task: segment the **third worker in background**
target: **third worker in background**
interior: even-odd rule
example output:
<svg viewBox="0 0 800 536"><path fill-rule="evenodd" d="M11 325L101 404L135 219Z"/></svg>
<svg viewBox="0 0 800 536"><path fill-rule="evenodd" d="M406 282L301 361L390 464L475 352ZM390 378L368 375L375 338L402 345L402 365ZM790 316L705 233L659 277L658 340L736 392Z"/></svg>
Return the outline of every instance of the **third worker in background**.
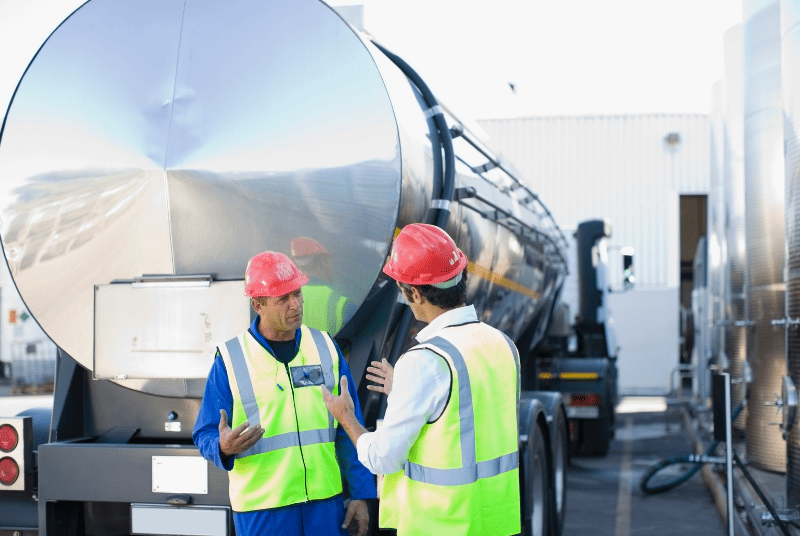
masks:
<svg viewBox="0 0 800 536"><path fill-rule="evenodd" d="M473 306L466 304L466 257L442 228L424 224L407 225L395 240L390 258L382 271L396 280L416 319L429 324L415 337L419 343L400 357L393 371L387 362L379 363L381 390L389 395L383 425L369 434L359 422L343 378L342 395L335 396L323 390L326 405L357 446L358 458L373 473L386 475L381 494L379 523L382 528L396 528L399 536L426 534L446 536L508 536L521 532L518 447L519 357L514 343L501 332L479 321Z"/></svg>
<svg viewBox="0 0 800 536"><path fill-rule="evenodd" d="M352 306L346 296L341 294L340 285L334 280L332 265L332 254L317 240L307 237L296 237L291 242L291 251L292 259L309 279L308 283L303 288L303 292L305 303L303 322L307 326L324 331L334 336L340 331L344 324L345 319L352 315Z"/></svg>

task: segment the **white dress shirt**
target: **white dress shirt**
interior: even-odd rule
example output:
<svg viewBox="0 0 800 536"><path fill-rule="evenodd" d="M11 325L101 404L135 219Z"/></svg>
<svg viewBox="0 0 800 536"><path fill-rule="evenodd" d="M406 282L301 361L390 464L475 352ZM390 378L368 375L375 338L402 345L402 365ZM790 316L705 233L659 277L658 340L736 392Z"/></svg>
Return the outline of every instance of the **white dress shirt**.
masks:
<svg viewBox="0 0 800 536"><path fill-rule="evenodd" d="M397 362L394 369L392 389L388 397L386 411L382 425L375 432L363 434L357 441L358 460L374 474L391 474L401 469L423 426L428 422L436 420L444 411L450 394L451 372L446 360L428 349L419 349L405 353ZM417 341L423 342L433 337L444 327L478 321L474 307L470 305L447 311L436 318L416 336Z"/></svg>

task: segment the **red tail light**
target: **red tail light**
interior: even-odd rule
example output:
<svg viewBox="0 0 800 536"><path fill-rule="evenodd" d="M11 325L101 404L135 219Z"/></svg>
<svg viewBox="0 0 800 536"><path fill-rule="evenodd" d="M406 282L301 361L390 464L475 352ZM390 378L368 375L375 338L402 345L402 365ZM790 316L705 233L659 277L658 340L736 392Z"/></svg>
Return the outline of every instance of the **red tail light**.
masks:
<svg viewBox="0 0 800 536"><path fill-rule="evenodd" d="M5 452L11 452L17 445L19 440L19 436L16 429L12 426L8 424L0 425L0 451Z"/></svg>
<svg viewBox="0 0 800 536"><path fill-rule="evenodd" d="M601 406L601 397L597 394L589 394L579 395L573 394L571 397L571 406Z"/></svg>
<svg viewBox="0 0 800 536"><path fill-rule="evenodd" d="M0 484L10 486L16 482L20 473L18 464L12 457L4 457L0 459Z"/></svg>

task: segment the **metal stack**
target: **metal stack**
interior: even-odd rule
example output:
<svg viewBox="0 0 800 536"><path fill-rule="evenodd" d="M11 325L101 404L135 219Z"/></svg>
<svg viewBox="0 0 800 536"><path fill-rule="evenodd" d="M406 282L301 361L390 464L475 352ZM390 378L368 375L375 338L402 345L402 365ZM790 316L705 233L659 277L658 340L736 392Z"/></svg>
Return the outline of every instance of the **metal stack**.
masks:
<svg viewBox="0 0 800 536"><path fill-rule="evenodd" d="M725 128L723 144L723 165L724 219L727 225L724 239L725 249L722 255L724 266L723 275L723 317L721 323L724 327L723 346L724 357L732 378L743 378L747 355L745 345L746 336L745 327L736 324L744 321L745 238L744 227L744 132L742 50L742 25L735 25L724 34L724 102L723 109ZM745 398L745 383L733 383L731 390L732 404L736 405ZM747 407L734 422L734 428L740 432L744 431L746 425Z"/></svg>
<svg viewBox="0 0 800 536"><path fill-rule="evenodd" d="M711 363L720 363L720 357L723 352L724 328L721 322L724 317L723 303L724 297L724 271L723 256L726 246L725 224L724 169L724 145L725 135L723 107L723 81L718 81L713 85L712 92L710 179L708 210L707 254L708 268L708 315L706 327L709 339L709 348L708 357ZM707 390L699 393L703 405L711 393ZM707 379L708 371L707 365L702 371L698 371L698 378Z"/></svg>
<svg viewBox="0 0 800 536"><path fill-rule="evenodd" d="M745 221L747 250L747 265L745 283L745 310L749 328L747 334L747 356L753 370L753 382L748 398L750 403L747 421L747 453L752 463L764 469L779 472L786 471L786 445L779 428L769 423L780 419L766 403L775 401L775 395L780 394L782 379L787 373L784 331L773 326L772 321L785 318L785 285L784 280L785 250L783 124L781 80L780 5L778 1L746 0L744 4L743 61L744 75Z"/></svg>
<svg viewBox="0 0 800 536"><path fill-rule="evenodd" d="M782 82L784 117L786 209L787 266L787 315L791 320L800 317L800 144L798 140L798 130L800 126L800 65L800 10L795 3L784 0L781 4L782 16ZM800 428L793 426L790 431L787 443L787 506L792 507L800 504ZM789 374L795 386L800 385L800 332L795 326L787 331L787 354Z"/></svg>

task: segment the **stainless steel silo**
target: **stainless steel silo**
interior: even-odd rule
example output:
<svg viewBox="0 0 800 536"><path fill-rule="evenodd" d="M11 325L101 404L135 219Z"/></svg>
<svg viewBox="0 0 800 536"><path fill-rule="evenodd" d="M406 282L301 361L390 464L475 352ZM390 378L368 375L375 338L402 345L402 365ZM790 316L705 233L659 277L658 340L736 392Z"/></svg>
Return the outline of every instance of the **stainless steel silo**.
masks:
<svg viewBox="0 0 800 536"><path fill-rule="evenodd" d="M724 265L722 277L723 281L723 315L722 323L724 328L723 361L727 361L728 370L734 378L742 378L746 362L745 327L735 324L744 322L745 235L744 230L744 126L742 52L742 25L735 25L724 34L724 101L723 178L725 234L725 248L722 254ZM731 391L732 402L735 406L744 399L746 387L744 383L733 383ZM747 407L734 422L734 428L742 433L746 426Z"/></svg>
<svg viewBox="0 0 800 536"><path fill-rule="evenodd" d="M721 251L723 247L724 235L723 152L724 125L723 112L723 83L721 79L712 85L712 108L710 118L709 192L707 207L707 220L708 224L703 257L705 269L705 278L699 276L697 272L698 255L695 256L695 288L692 293L692 307L695 312L695 342L696 350L693 355L693 361L697 369L693 386L694 401L704 406L708 404L710 395L710 364L719 362L722 327L722 272ZM697 287L700 281L705 282L702 288ZM699 299L703 299L703 304L694 303Z"/></svg>
<svg viewBox="0 0 800 536"><path fill-rule="evenodd" d="M784 276L785 254L785 187L783 145L783 114L781 92L780 3L776 1L746 0L744 5L743 57L744 87L745 221L747 251L747 268L745 282L745 308L749 326L747 338L748 360L753 370L753 382L750 388L747 424L747 455L755 466L780 473L786 470L786 445L779 428L769 423L780 419L766 402L774 402L776 393L780 394L782 379L787 373L785 331L772 325L772 321L785 318L785 287Z"/></svg>
<svg viewBox="0 0 800 536"><path fill-rule="evenodd" d="M725 249L725 202L723 181L724 177L724 125L723 102L723 81L719 80L713 85L712 92L711 131L710 180L708 205L708 280L709 302L709 347L711 363L719 363L724 332L720 323L724 316L723 305L723 270L722 253Z"/></svg>
<svg viewBox="0 0 800 536"><path fill-rule="evenodd" d="M795 2L781 1L782 85L784 120L787 265L787 287L786 302L788 318L795 319L800 317L800 144L797 139L800 126L800 64L800 8ZM792 507L800 505L800 427L792 426L787 442L787 506ZM787 356L789 373L795 386L800 385L800 331L795 328L787 330Z"/></svg>

